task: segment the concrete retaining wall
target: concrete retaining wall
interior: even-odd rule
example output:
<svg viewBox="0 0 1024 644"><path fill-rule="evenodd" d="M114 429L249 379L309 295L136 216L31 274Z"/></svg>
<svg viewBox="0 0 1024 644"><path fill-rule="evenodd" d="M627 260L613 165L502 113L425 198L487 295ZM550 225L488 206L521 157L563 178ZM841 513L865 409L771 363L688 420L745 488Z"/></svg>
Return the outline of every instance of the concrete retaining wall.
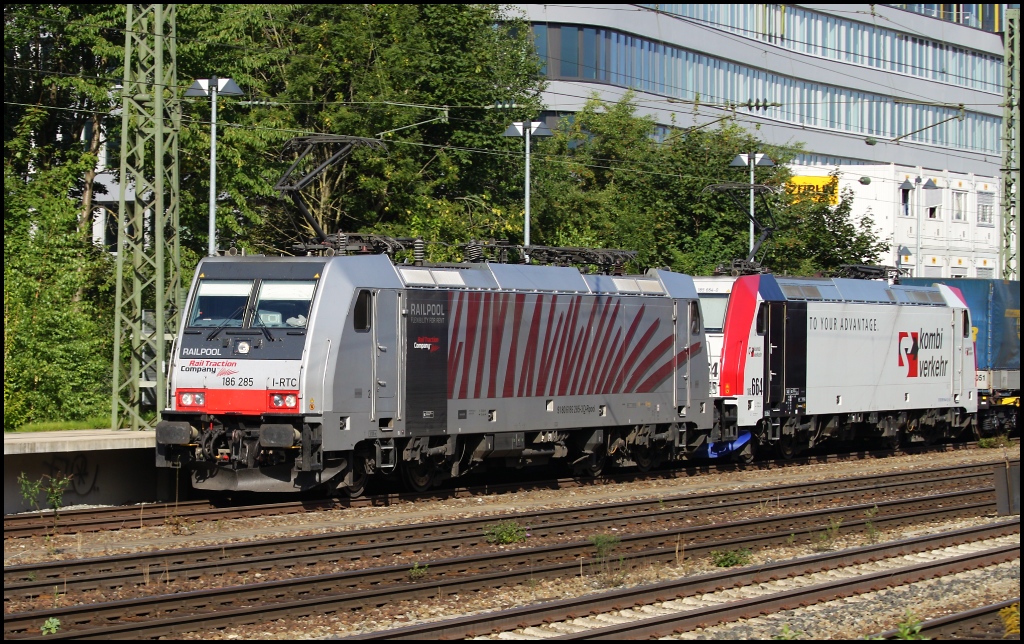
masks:
<svg viewBox="0 0 1024 644"><path fill-rule="evenodd" d="M4 454L4 514L36 509L22 497L18 477L23 472L29 480L36 481L45 476L55 476L63 473L72 475L72 482L63 495L63 506L83 504L113 505L174 500L175 478L176 470L156 469L154 450L149 448L88 450L71 452L63 451ZM40 493L38 501L40 508L46 509L46 494Z"/></svg>

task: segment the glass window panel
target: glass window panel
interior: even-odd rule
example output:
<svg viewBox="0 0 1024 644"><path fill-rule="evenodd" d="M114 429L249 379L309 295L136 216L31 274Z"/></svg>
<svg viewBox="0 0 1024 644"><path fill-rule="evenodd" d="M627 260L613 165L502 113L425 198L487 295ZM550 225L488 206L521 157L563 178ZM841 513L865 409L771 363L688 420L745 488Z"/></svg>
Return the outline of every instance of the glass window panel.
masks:
<svg viewBox="0 0 1024 644"><path fill-rule="evenodd" d="M561 40L560 49L560 77L574 78L579 76L579 43L578 28L570 26L561 26L560 31Z"/></svg>
<svg viewBox="0 0 1024 644"><path fill-rule="evenodd" d="M977 194L977 216L979 224L992 225L994 221L995 194L990 192L979 192Z"/></svg>
<svg viewBox="0 0 1024 644"><path fill-rule="evenodd" d="M729 294L713 294L701 293L699 296L700 307L706 331L715 332L720 332L724 326L724 321L729 298Z"/></svg>
<svg viewBox="0 0 1024 644"><path fill-rule="evenodd" d="M270 328L305 328L307 321L316 283L315 281L274 281L264 280L261 284L256 304L256 313L251 326L264 326Z"/></svg>
<svg viewBox="0 0 1024 644"><path fill-rule="evenodd" d="M853 92L844 88L806 83L726 62L642 38L630 37L613 31L564 26L549 34L562 36L549 38L560 50L559 67L564 77L600 78L624 86L691 98L698 93L708 101L745 101L751 98L781 99L785 107L766 113L772 117L812 126L895 137L930 126L952 114L926 106L891 105L885 96ZM893 32L832 18L830 23L818 14L787 7L787 20L805 20L809 33L827 41L847 33L847 45L856 49L876 35L880 44L890 48L893 55L879 65L903 58L906 52L922 65L905 67L914 75L931 74L934 68L953 67L953 58L968 56L964 51L944 47L923 38L901 38ZM998 154L998 117L968 112L964 121L928 128L911 136L913 140ZM713 20L731 21L744 30L763 7L688 8L672 5L663 9ZM949 73L950 82L963 82L956 71ZM610 70L607 75L599 72L606 59ZM834 50L824 46L823 55L834 56ZM871 56L863 58L869 64L877 64ZM979 57L971 52L970 61ZM608 44L607 56L602 46Z"/></svg>
<svg viewBox="0 0 1024 644"><path fill-rule="evenodd" d="M199 285L189 318L189 327L242 327L245 311L254 282L253 280L202 280Z"/></svg>
<svg viewBox="0 0 1024 644"><path fill-rule="evenodd" d="M596 78L597 64L597 31L593 28L583 28L582 43L583 51L581 64L582 74L584 78L592 79Z"/></svg>
<svg viewBox="0 0 1024 644"><path fill-rule="evenodd" d="M548 30L547 25L541 24L534 24L533 27L534 40L536 53L542 64L541 73L546 75L548 68Z"/></svg>

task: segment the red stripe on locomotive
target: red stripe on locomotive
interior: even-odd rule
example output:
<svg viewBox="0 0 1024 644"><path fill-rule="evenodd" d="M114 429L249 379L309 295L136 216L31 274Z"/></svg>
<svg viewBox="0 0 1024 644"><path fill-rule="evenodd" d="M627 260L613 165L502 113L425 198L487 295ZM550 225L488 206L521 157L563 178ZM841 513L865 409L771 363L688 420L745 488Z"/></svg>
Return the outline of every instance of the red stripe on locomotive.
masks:
<svg viewBox="0 0 1024 644"><path fill-rule="evenodd" d="M721 364L720 391L725 396L739 395L743 393L744 375L749 336L757 305L757 298L760 275L740 276L733 285L724 326Z"/></svg>
<svg viewBox="0 0 1024 644"><path fill-rule="evenodd" d="M542 396L548 381L549 370L551 365L551 357L550 353L553 346L552 326L557 308L557 295L552 295L551 305L549 309L548 320L546 328L544 345L541 357L540 371L538 375L537 386L534 392L534 396ZM559 321L558 326L555 330L555 335L557 335L561 325L561 316L559 316Z"/></svg>
<svg viewBox="0 0 1024 644"><path fill-rule="evenodd" d="M270 392L266 389L200 389L205 396L205 403L201 409L202 413L215 414L260 415L267 413L295 413L299 407L289 409L283 408L271 408L270 399L271 394L294 395L298 398L299 390L274 390Z"/></svg>
<svg viewBox="0 0 1024 644"><path fill-rule="evenodd" d="M500 330L503 328L508 307L508 298L500 294L494 294L495 304L492 310L492 319L495 330L491 345L488 390L488 398L496 398L497 374L500 358L500 350L502 342L502 337Z"/></svg>

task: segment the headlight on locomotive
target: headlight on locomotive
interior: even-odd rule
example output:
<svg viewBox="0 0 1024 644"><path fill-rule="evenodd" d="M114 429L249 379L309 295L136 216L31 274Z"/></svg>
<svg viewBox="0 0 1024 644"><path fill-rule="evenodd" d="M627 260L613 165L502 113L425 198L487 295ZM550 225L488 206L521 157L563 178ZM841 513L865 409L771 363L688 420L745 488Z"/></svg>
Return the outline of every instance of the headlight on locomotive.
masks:
<svg viewBox="0 0 1024 644"><path fill-rule="evenodd" d="M205 405L205 394L202 392L181 392L178 399L181 407L201 407Z"/></svg>
<svg viewBox="0 0 1024 644"><path fill-rule="evenodd" d="M297 409L298 400L297 395L293 394L277 393L272 393L270 396L270 407L276 409Z"/></svg>

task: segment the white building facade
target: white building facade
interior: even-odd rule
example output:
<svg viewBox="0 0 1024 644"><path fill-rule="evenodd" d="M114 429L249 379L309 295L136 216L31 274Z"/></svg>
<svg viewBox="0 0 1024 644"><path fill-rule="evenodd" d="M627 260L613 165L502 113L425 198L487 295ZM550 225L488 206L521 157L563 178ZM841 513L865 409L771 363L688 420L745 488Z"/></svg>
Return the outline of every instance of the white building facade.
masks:
<svg viewBox="0 0 1024 644"><path fill-rule="evenodd" d="M578 111L592 94L614 103L633 89L639 113L652 115L660 125L683 127L707 124L729 115L770 144L804 146L792 168L795 176L822 177L839 168L841 186L854 190L854 215L870 213L880 237L891 245L885 262L918 277L999 277L1002 240L1000 184L1003 84L1002 5L514 5L531 24L549 83L544 98L548 120ZM746 181L743 169L722 168L722 181Z"/></svg>

